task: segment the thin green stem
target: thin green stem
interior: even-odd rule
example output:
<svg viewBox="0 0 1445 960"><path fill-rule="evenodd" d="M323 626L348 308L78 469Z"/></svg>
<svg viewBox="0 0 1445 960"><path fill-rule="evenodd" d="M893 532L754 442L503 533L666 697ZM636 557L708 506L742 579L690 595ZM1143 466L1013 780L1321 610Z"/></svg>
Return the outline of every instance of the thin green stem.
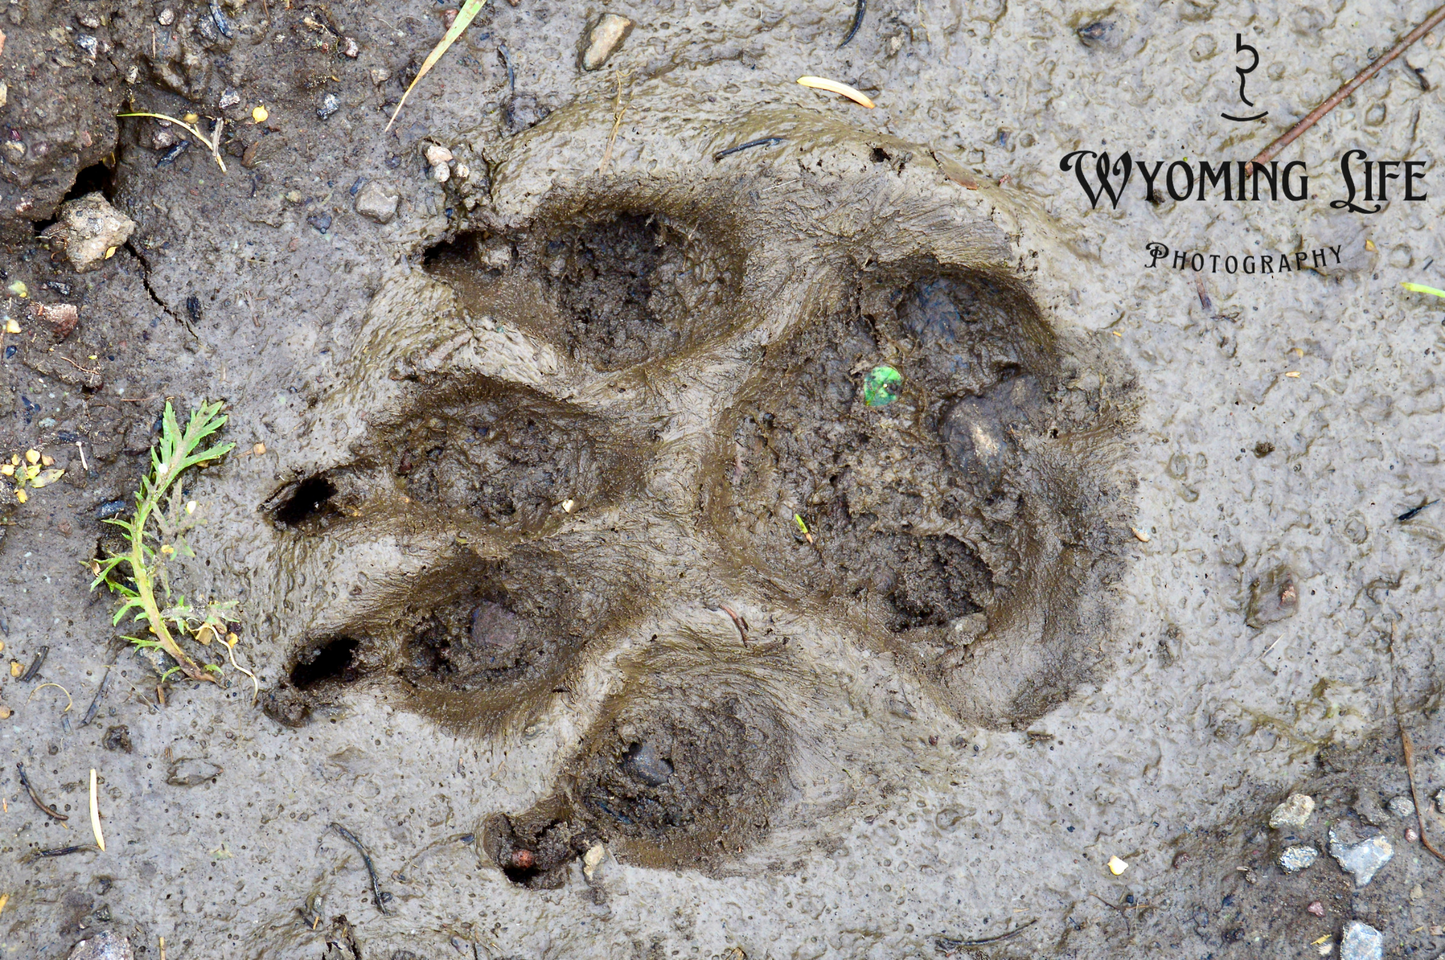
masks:
<svg viewBox="0 0 1445 960"><path fill-rule="evenodd" d="M118 555L101 567L93 587L105 582L128 599L117 615L117 619L129 609L140 607L136 619L145 621L159 646L176 661L182 671L192 680L217 682L215 677L184 651L168 627L156 597L156 572L160 571L164 587L164 572L159 559L153 570L145 540L153 516L167 492L186 469L224 456L234 447L233 443L220 444L196 453L205 439L219 430L228 418L217 415L223 404L203 404L193 412L184 431L180 429L169 402L164 410L161 439L152 451L152 472L142 480L135 513L130 521L111 521L126 530L129 542L129 552ZM109 577L115 566L122 562L128 565L135 590L117 584Z"/></svg>

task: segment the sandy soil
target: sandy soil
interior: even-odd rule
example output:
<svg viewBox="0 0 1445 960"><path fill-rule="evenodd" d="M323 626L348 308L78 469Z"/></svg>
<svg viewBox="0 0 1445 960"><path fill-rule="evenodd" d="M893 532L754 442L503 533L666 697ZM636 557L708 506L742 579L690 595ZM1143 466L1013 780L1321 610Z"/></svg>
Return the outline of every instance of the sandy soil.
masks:
<svg viewBox="0 0 1445 960"><path fill-rule="evenodd" d="M1138 174L1117 206L1091 207L1060 158L1082 148L1152 161L1246 159L1430 12L1425 3L1010 5L998 0L872 5L848 46L851 4L489 5L386 130L387 119L455 5L16 1L0 16L0 281L6 288L0 455L41 451L65 477L6 509L0 735L0 955L59 959L104 928L128 938L139 955L242 958L567 957L1319 957L1356 920L1380 930L1388 958L1445 951L1443 868L1418 835L1444 840L1445 741L1436 653L1442 506L1397 519L1440 494L1442 300L1401 289L1402 280L1444 287L1437 230L1445 58L1427 37L1280 156L1308 163L1309 200L1146 200ZM171 574L187 596L239 602L237 659L259 677L259 692L213 645L192 652L224 666L224 683L167 682L123 640L85 565L116 543L102 518L133 499L167 399L181 410L224 399L233 453L186 482L205 524ZM132 237L86 274L41 237L63 200L97 191L137 223ZM1358 148L1374 159L1423 160L1429 198L1363 214L1339 210L1341 156ZM1209 258L1306 254L1304 268L1265 275L1150 267L1150 242ZM1330 830L1346 840L1385 837L1393 856L1362 886L1328 853ZM637 22L600 71L580 69L586 34L605 8ZM217 162L203 145L125 109L225 119ZM1246 89L1265 120L1241 124L1235 33L1261 55ZM877 101L873 110L795 84L806 73L847 81ZM1269 828L1270 811L1296 791L1317 805L1304 826ZM884 364L902 374L896 401L870 405L865 379ZM89 847L90 769L97 771L107 851ZM1296 874L1278 865L1285 848L1310 844L1322 855ZM1410 814L1401 728L1412 738L1419 815ZM17 764L66 822L45 815L21 786Z"/></svg>

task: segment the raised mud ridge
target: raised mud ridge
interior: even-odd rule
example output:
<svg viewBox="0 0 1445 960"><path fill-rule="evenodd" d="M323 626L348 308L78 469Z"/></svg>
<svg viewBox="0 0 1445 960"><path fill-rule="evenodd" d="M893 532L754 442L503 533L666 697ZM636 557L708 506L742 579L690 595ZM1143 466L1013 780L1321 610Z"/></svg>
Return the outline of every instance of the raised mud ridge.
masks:
<svg viewBox="0 0 1445 960"><path fill-rule="evenodd" d="M347 383L316 406L306 460L263 507L281 541L277 590L287 596L291 679L270 693L269 713L290 724L362 687L479 738L508 739L554 722L571 733L548 767L551 786L522 812L492 811L483 840L493 860L519 883L554 886L573 859L598 841L640 864L722 870L773 831L806 819L834 741L871 735L850 721L899 725L924 708L968 724L1022 724L1058 704L1097 669L1128 529L1133 482L1117 470L1137 401L1130 373L1097 336L1074 330L1047 283L1049 249L1026 208L918 147L787 110L714 125L703 143L683 119L701 107L664 88L636 99L628 140L601 174L578 145L610 127L607 103L564 110L510 143L492 166L493 197L375 297ZM875 658L907 690L881 706L848 675L852 656ZM903 374L896 401L868 405L863 378L884 363ZM713 159L730 145L773 136L783 141Z"/></svg>

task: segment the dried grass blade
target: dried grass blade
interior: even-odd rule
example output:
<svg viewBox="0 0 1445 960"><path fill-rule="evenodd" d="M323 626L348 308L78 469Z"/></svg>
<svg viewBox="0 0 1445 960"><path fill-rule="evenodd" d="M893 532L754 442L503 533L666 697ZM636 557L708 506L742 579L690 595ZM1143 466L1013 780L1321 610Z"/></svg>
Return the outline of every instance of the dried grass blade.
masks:
<svg viewBox="0 0 1445 960"><path fill-rule="evenodd" d="M869 109L873 109L875 105L871 99L855 88L837 81L814 76L805 76L799 78L797 82L803 86L835 93L850 99Z"/></svg>
<svg viewBox="0 0 1445 960"><path fill-rule="evenodd" d="M105 843L101 829L98 803L97 772L93 767L90 772L90 811L91 823L97 845L101 851L105 852Z"/></svg>
<svg viewBox="0 0 1445 960"><path fill-rule="evenodd" d="M415 87L466 29L485 4L487 0L468 0L461 9L452 25L442 39L424 61L420 69L409 85L386 127L384 132L390 130L410 94Z"/></svg>
<svg viewBox="0 0 1445 960"><path fill-rule="evenodd" d="M163 114L147 112L126 112L117 114L117 117L145 117L165 120L183 128L210 150L222 173L227 173L227 169L219 153L219 142L224 123L224 118L217 118L214 139L209 139L202 134L198 127L178 118Z"/></svg>

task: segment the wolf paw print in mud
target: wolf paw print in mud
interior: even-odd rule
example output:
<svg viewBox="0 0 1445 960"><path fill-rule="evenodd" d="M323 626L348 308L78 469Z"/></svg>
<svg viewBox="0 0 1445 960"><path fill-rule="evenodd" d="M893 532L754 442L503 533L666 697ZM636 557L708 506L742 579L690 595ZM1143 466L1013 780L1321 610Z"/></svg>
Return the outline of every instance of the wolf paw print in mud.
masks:
<svg viewBox="0 0 1445 960"><path fill-rule="evenodd" d="M376 294L345 376L313 407L307 459L263 507L276 527L288 677L271 694L269 712L295 724L316 704L397 702L455 731L509 745L510 766L545 774L511 808L485 810L484 849L518 883L555 886L578 854L603 841L625 862L722 872L748 859L775 864L860 796L917 767L903 756L899 730L921 722L1002 726L1026 722L1057 704L1097 669L1125 549L1132 484L1118 467L1137 401L1130 374L1100 337L1072 329L1063 306L1040 304L1049 258L1028 215L924 149L794 109L706 123L708 104L658 87L636 98L605 175L560 158L603 155L612 118L608 105L570 107L511 141L492 163L492 200ZM864 395L869 372L887 365L902 375L887 397ZM712 159L722 148L767 137L782 141ZM596 151L554 148L576 137L596 140Z"/></svg>

